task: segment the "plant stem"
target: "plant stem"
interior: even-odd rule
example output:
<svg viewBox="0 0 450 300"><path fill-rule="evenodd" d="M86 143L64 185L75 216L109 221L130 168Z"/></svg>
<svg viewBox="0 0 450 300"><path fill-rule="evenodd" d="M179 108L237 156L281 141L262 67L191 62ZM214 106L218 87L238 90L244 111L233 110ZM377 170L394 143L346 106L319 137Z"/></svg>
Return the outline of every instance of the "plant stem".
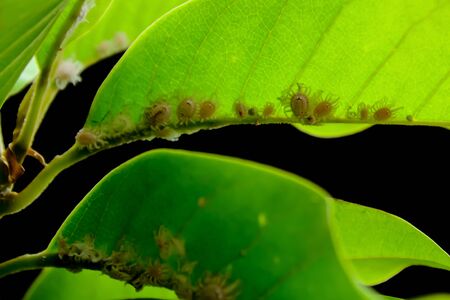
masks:
<svg viewBox="0 0 450 300"><path fill-rule="evenodd" d="M34 179L24 190L17 194L11 194L8 198L8 194L5 198L0 198L0 218L6 215L16 213L33 203L60 172L78 162L97 152L90 152L87 150L83 149L76 145L75 145L63 154L55 157Z"/></svg>
<svg viewBox="0 0 450 300"><path fill-rule="evenodd" d="M27 113L17 138L12 142L11 149L21 165L27 153L27 151L31 146L39 123L42 116L40 115L42 103L43 102L48 89L51 83L52 71L55 67L55 62L63 42L66 37L67 32L71 29L77 18L85 1L79 0L73 7L70 15L62 26L60 30L49 48L49 52L42 64L42 71L37 80L35 94L30 99Z"/></svg>
<svg viewBox="0 0 450 300"><path fill-rule="evenodd" d="M8 275L28 270L40 269L44 267L53 266L58 264L59 259L57 254L48 254L47 255L45 251L40 253L34 254L29 254L23 255L2 263L0 263L0 278L4 277Z"/></svg>

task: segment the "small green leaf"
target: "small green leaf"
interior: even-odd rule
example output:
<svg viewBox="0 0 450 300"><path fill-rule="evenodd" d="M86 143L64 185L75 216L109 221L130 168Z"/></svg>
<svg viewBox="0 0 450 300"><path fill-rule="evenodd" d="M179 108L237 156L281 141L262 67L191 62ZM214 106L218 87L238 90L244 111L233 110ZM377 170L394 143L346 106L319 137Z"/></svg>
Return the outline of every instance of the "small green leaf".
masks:
<svg viewBox="0 0 450 300"><path fill-rule="evenodd" d="M83 35L73 39L64 50L64 57L74 59L81 62L85 68L108 56L125 50L134 39L148 26L156 19L172 8L182 3L187 0L168 0L162 1L136 0L132 1L122 0L113 0L109 8L98 23L91 27L89 32L87 32ZM90 19L96 17L89 12L87 25L91 23ZM97 10L96 6L91 10Z"/></svg>
<svg viewBox="0 0 450 300"><path fill-rule="evenodd" d="M35 57L33 55L33 57L22 72L19 78L10 92L8 96L14 95L15 94L19 92L27 85L33 81L35 77L39 74L40 70Z"/></svg>
<svg viewBox="0 0 450 300"><path fill-rule="evenodd" d="M19 1L13 0L5 0L0 2L0 83L0 107L1 107L23 70L30 61L47 34L67 1L53 0L42 1L28 0L23 0Z"/></svg>
<svg viewBox="0 0 450 300"><path fill-rule="evenodd" d="M158 150L141 155L118 167L103 179L84 199L66 221L47 250L47 255L58 252L63 259L72 262L72 269L88 265L92 268L99 269L116 278L122 278L138 287L148 275L142 270L152 270L155 265L162 265L168 277L152 277L150 281L179 291L188 290L195 284L197 296L207 281L222 282L221 286L235 287L238 281L239 299L378 299L372 292L354 284L348 276L337 254L329 228L329 210L332 206L326 193L305 180L271 168L248 162L210 155L168 150ZM62 283L57 286L71 296L71 288L80 289L83 285L75 285L76 281L72 281L70 287ZM33 295L46 287L50 283L41 279L33 288Z"/></svg>
<svg viewBox="0 0 450 300"><path fill-rule="evenodd" d="M335 211L338 236L344 249L344 257L351 261L360 281L369 285L374 285L386 281L408 266L420 265L443 269L450 270L450 256L432 240L411 224L400 218L379 210L337 200Z"/></svg>
<svg viewBox="0 0 450 300"><path fill-rule="evenodd" d="M326 124L345 123L359 125L336 128L316 126L312 131L319 136L339 136L361 130L361 125L378 124L421 124L446 126L450 124L449 92L450 88L450 30L450 5L444 0L418 0L413 2L406 0L363 0L357 1L337 0L315 1L293 0L223 0L199 0L188 2L155 23L137 40L110 74L97 94L84 128L101 134L110 144L157 136L175 139L177 134L238 123L275 123ZM215 105L214 114L206 117L201 114L201 102L209 101ZM185 99L191 99L192 114L179 114L179 107ZM309 98L308 105L301 98L291 106L292 95L298 92ZM167 131L158 132L164 125Z"/></svg>
<svg viewBox="0 0 450 300"><path fill-rule="evenodd" d="M87 270L75 274L63 269L48 269L43 271L28 291L24 299L27 300L76 300L87 299L91 300L118 299L151 298L149 297L164 299L168 299L172 300L177 299L173 292L161 288L151 287L145 287L141 292L136 292L134 288L128 285L124 285L123 282L117 281L93 271Z"/></svg>

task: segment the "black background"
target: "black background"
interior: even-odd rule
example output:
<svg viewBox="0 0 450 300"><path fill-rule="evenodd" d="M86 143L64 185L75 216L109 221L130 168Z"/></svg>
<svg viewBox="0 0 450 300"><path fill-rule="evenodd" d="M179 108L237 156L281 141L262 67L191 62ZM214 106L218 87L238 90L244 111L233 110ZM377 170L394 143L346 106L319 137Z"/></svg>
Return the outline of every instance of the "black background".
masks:
<svg viewBox="0 0 450 300"><path fill-rule="evenodd" d="M84 195L105 175L116 166L142 152L157 148L176 148L234 156L274 166L302 176L323 187L334 197L384 210L406 219L427 234L449 253L450 249L449 230L450 226L449 209L450 131L440 128L413 126L375 126L362 133L338 139L320 139L308 136L287 125L266 125L262 126L232 126L221 129L204 131L188 136L182 136L178 142L155 140L151 142L138 142L102 152L74 166L60 174L36 202L21 213L0 219L0 262L25 253L33 253L43 250L66 217ZM99 86L120 56L115 56L87 69L82 75L83 81L75 87L70 86L59 94L36 136L34 148L49 160L72 145L77 132L83 125L93 98ZM391 296L408 297L437 292L450 292L450 272L422 267L410 267L389 281L376 287L378 291ZM39 271L29 271L0 279L0 299L20 299ZM23 93L8 100L2 109L2 120L5 142L10 142L17 108ZM42 169L34 159L27 158L25 162L26 172L16 186L17 191L22 188Z"/></svg>

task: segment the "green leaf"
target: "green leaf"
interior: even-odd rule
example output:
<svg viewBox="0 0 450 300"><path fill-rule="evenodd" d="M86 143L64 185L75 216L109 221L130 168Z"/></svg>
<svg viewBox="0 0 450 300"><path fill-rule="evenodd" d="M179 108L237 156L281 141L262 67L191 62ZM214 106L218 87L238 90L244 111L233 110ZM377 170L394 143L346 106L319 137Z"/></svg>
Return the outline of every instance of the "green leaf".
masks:
<svg viewBox="0 0 450 300"><path fill-rule="evenodd" d="M337 235L344 249L344 257L351 261L358 277L363 284L374 285L386 281L408 266L420 265L443 269L450 270L450 256L432 240L412 225L401 218L379 210L337 200L335 211L337 223Z"/></svg>
<svg viewBox="0 0 450 300"><path fill-rule="evenodd" d="M26 86L31 83L38 74L39 74L40 70L35 57L33 57L22 72L19 78L14 85L8 96L8 97L15 94L19 92Z"/></svg>
<svg viewBox="0 0 450 300"><path fill-rule="evenodd" d="M321 124L320 126L298 125L298 124L294 126L303 132L313 136L323 138L335 138L358 133L370 127L370 125L364 124Z"/></svg>
<svg viewBox="0 0 450 300"><path fill-rule="evenodd" d="M377 299L372 292L354 284L346 273L335 248L329 226L329 210L333 208L326 193L305 180L271 168L248 162L211 155L190 153L185 151L159 150L141 155L118 167L102 180L84 199L66 221L47 250L47 256L58 251L63 261L78 262L79 266L90 265L80 257L88 257L88 262L101 261L96 268L114 276L109 270L123 269L124 265L130 266L127 272L121 272L119 277L139 286L143 277L131 276L123 274L138 274L142 263L150 270L149 262L154 264L159 263L173 270L168 272L170 279L160 280L167 283L161 285L181 290L190 287L189 281L198 286L212 276L219 276L230 287L239 280L239 299L354 299ZM42 279L34 287L32 295L48 288L49 281ZM71 289L62 283L57 286L71 296ZM83 288L82 284L69 280L74 290ZM112 261L120 261L113 265L105 266ZM128 253L133 257L125 259ZM89 281L95 285L95 279Z"/></svg>
<svg viewBox="0 0 450 300"><path fill-rule="evenodd" d="M26 300L58 300L63 299L71 300L88 299L92 300L101 299L123 299L144 298L149 297L165 299L177 299L173 292L161 288L153 287L145 287L141 292L136 292L134 288L128 285L124 285L123 282L117 281L93 271L87 270L75 274L63 269L46 269L40 275L28 291L25 297Z"/></svg>
<svg viewBox="0 0 450 300"><path fill-rule="evenodd" d="M187 0L168 0L162 1L136 0L132 1L122 0L113 0L102 19L85 34L74 39L64 50L64 57L74 59L79 61L86 67L108 56L125 50L134 39L148 26L156 19L177 5ZM87 17L90 24L91 13ZM94 6L93 10L97 9Z"/></svg>
<svg viewBox="0 0 450 300"><path fill-rule="evenodd" d="M23 70L30 61L67 1L53 0L42 1L26 0L17 1L15 0L3 0L0 4L0 73L0 107L1 107Z"/></svg>
<svg viewBox="0 0 450 300"><path fill-rule="evenodd" d="M85 126L101 135L112 143L154 136L175 138L176 134L237 123L278 123L282 122L319 125L323 123L376 124L422 124L444 126L450 125L450 58L450 4L443 0L418 0L413 2L406 0L363 0L357 1L337 0L315 1L293 0L228 0L222 1L198 0L188 2L152 25L132 46L105 81L95 99ZM198 113L202 101L211 101L217 106L212 117L205 117ZM177 113L178 106L186 99L191 99L197 110L179 117ZM338 136L361 129L348 125L348 129L330 130L325 126L323 136ZM309 97L309 104L291 106L291 96L298 91ZM170 133L157 131L164 125L175 132ZM322 127L316 126L313 134L322 136ZM154 111L155 106L167 112L168 117ZM124 130L118 123L127 123Z"/></svg>

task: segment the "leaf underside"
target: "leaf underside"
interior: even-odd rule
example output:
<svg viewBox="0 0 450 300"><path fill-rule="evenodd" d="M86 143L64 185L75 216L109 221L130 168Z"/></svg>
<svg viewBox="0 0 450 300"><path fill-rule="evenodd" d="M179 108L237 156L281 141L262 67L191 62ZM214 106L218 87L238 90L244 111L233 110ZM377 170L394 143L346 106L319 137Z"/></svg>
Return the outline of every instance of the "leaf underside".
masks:
<svg viewBox="0 0 450 300"><path fill-rule="evenodd" d="M318 136L333 137L356 132L371 124L419 124L448 126L450 121L450 60L447 55L450 51L450 4L443 0L427 1L388 0L378 1L369 0L337 1L271 0L267 1L233 0L222 1L194 0L179 7L152 25L144 34L140 36L107 78L97 94L84 128L93 133L107 145L156 136L175 140L177 134L238 123L297 123L305 125L314 124L309 131ZM309 99L306 104L292 104L293 97L297 92ZM204 104L209 101L215 106L210 115L205 112ZM334 127L337 122L347 126ZM187 109L185 102L187 98L190 102Z"/></svg>
<svg viewBox="0 0 450 300"><path fill-rule="evenodd" d="M57 252L67 258L70 251L82 257L97 260L96 269L117 279L117 265L111 266L110 262L122 257L124 252L131 256L132 266L127 272L136 272L142 275L125 276L123 270L121 279L139 288L142 283L144 269L156 263L172 269L171 277L181 276L189 279L189 288L198 287L207 274L222 274L230 285L238 280L241 299L290 299L298 297L302 299L354 299L377 297L361 290L347 279L349 275L356 281L370 285L385 281L407 266L418 265L450 269L450 258L439 246L412 225L397 217L378 210L342 201L333 201L321 190L301 178L267 167L231 158L173 150L157 150L138 156L111 172L88 194L62 226L47 250L48 254ZM90 271L82 273L79 278L63 270L46 270L29 292L30 299L39 299L38 295L54 290L52 294L59 295L59 288L80 290L91 299L96 299L97 284L91 284L98 279L101 286L113 285L111 290L132 297L164 292L163 300L175 297L166 291L147 289L137 294L127 287L118 288L113 280ZM166 281L152 284L176 290L180 286L173 286ZM82 259L78 263L80 268L87 265ZM189 272L182 271L186 266L192 266Z"/></svg>
<svg viewBox="0 0 450 300"><path fill-rule="evenodd" d="M198 291L211 276L219 276L230 289L238 283L239 299L376 299L371 294L354 284L347 275L335 250L329 226L328 211L330 207L325 193L310 183L288 174L251 163L209 155L194 154L181 151L158 150L140 156L119 167L101 181L86 197L66 221L47 250L50 254L61 250L61 237L69 246L84 241L84 246L76 246L83 250L90 245L106 257L101 263L107 264L122 251L132 255L133 266L141 265L149 269L149 264L158 262L171 269L170 278L188 277L188 284L173 286L171 279L162 285L175 290L188 287ZM31 290L29 299L35 299L41 289L48 289L48 281L42 279ZM48 271L45 276L55 277L52 272L62 275L61 282L58 286L71 294L62 284L67 278L59 271ZM168 238L177 246L176 250L164 248L162 241ZM130 275L127 280L134 285L142 280ZM104 273L112 275L108 270L118 268L102 266ZM182 271L187 266L194 266L188 271Z"/></svg>

